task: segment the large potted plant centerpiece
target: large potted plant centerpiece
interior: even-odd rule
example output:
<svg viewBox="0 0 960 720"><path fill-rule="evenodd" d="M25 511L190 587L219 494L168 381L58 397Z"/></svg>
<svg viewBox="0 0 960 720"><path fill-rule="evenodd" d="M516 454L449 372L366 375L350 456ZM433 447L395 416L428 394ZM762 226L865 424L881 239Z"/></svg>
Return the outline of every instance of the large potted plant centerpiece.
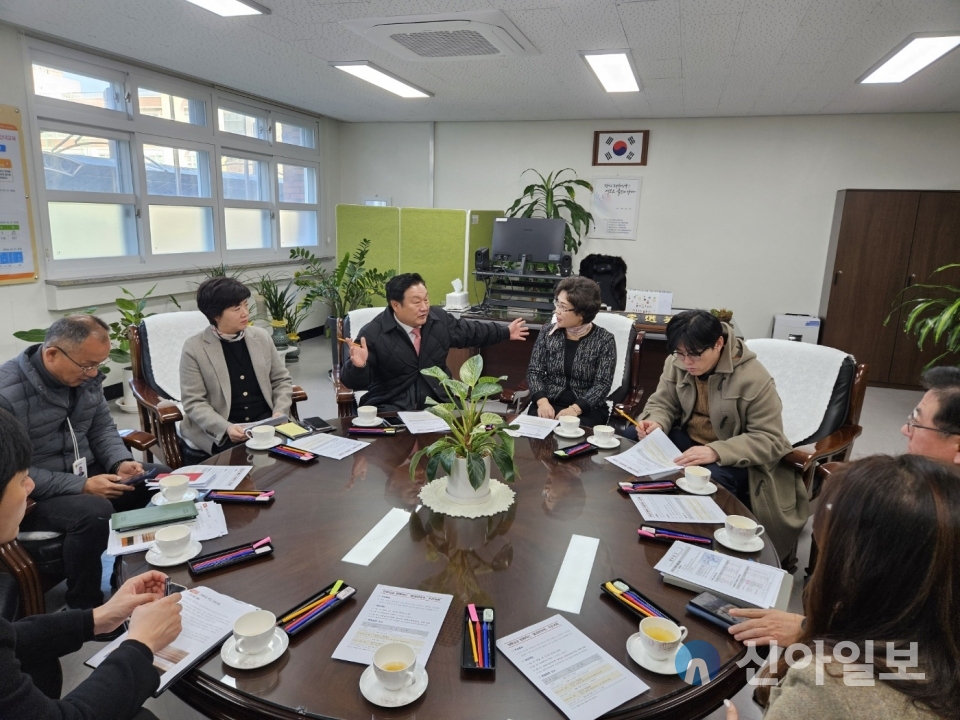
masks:
<svg viewBox="0 0 960 720"><path fill-rule="evenodd" d="M373 297L385 298L385 284L396 273L392 270L382 271L364 266L371 242L364 237L352 256L347 252L332 273L322 265L323 261L306 248L291 248L290 258L302 261L303 268L294 272L294 282L306 292L301 303L305 311L318 301L324 302L329 308L327 327L331 337L333 364L337 367L338 344L336 336L336 321L345 317L349 311L372 306Z"/></svg>
<svg viewBox="0 0 960 720"><path fill-rule="evenodd" d="M446 493L452 501L461 504L484 503L490 494L490 464L492 458L506 482L513 482L517 476L517 469L514 459L514 438L505 431L510 428L498 414L483 411L487 398L500 395L502 377L481 376L483 361L481 355L473 355L460 367L460 380L451 379L439 366L421 370L422 374L437 379L452 400L446 403L438 403L431 398L427 399L428 411L444 420L450 426L450 433L415 454L410 462L410 477L414 479L417 466L422 456L427 456L426 475L428 481L434 481L441 467L449 475Z"/></svg>

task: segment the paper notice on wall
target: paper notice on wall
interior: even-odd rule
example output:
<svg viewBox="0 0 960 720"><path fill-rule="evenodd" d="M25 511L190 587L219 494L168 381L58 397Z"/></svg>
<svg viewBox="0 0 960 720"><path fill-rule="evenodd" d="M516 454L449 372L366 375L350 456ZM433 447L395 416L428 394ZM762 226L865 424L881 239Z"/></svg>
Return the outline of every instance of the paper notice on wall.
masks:
<svg viewBox="0 0 960 720"><path fill-rule="evenodd" d="M34 278L36 272L28 213L25 178L21 156L21 131L15 126L0 122L0 280L20 281Z"/></svg>
<svg viewBox="0 0 960 720"><path fill-rule="evenodd" d="M642 178L596 178L594 182L593 207L594 226L589 234L592 238L607 239L636 240L641 182Z"/></svg>
<svg viewBox="0 0 960 720"><path fill-rule="evenodd" d="M666 291L649 291L628 289L625 311L641 314L651 314L670 315L672 311L672 303L673 293Z"/></svg>

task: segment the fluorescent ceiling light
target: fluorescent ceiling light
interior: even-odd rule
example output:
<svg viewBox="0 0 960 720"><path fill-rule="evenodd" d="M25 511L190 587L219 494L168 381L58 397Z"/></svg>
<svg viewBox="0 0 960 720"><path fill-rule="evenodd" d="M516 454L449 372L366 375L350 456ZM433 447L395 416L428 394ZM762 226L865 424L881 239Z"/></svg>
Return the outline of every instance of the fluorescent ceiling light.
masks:
<svg viewBox="0 0 960 720"><path fill-rule="evenodd" d="M590 53L585 52L581 54L595 74L606 91L611 93L630 92L639 92L640 88L632 64L630 57L626 51L619 50L606 52Z"/></svg>
<svg viewBox="0 0 960 720"><path fill-rule="evenodd" d="M423 98L432 97L433 94L419 88L365 61L358 62L331 62L330 64L338 69L404 98Z"/></svg>
<svg viewBox="0 0 960 720"><path fill-rule="evenodd" d="M224 17L245 16L263 14L270 14L270 9L250 0L187 0L187 1L207 10Z"/></svg>
<svg viewBox="0 0 960 720"><path fill-rule="evenodd" d="M960 34L914 36L906 41L878 66L860 79L860 83L900 83L960 45Z"/></svg>

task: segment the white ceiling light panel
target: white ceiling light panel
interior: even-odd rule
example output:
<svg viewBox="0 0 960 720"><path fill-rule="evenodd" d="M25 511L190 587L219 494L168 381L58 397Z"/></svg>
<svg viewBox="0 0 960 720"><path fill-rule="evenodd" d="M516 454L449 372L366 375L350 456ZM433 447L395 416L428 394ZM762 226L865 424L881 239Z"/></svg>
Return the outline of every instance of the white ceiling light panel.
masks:
<svg viewBox="0 0 960 720"><path fill-rule="evenodd" d="M186 0L189 2L209 11L224 17L249 16L249 15L270 14L270 9L250 0Z"/></svg>
<svg viewBox="0 0 960 720"><path fill-rule="evenodd" d="M951 34L927 34L911 36L877 66L866 73L858 82L865 84L894 83L902 82L945 55L960 45L960 32Z"/></svg>
<svg viewBox="0 0 960 720"><path fill-rule="evenodd" d="M404 98L432 98L433 94L415 86L404 80L375 66L367 61L343 62L334 61L329 64L338 69L374 85Z"/></svg>
<svg viewBox="0 0 960 720"><path fill-rule="evenodd" d="M605 90L609 93L639 92L640 88L639 81L629 52L624 50L615 50L613 51L591 52L581 52L582 56Z"/></svg>

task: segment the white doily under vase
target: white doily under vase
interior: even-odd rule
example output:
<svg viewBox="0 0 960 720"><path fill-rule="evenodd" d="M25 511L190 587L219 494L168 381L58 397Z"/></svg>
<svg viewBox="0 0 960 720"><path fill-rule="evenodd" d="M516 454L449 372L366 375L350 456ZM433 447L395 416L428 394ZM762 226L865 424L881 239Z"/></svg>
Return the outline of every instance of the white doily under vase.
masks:
<svg viewBox="0 0 960 720"><path fill-rule="evenodd" d="M451 499L446 491L448 480L446 476L425 484L419 494L420 501L430 509L448 516L470 518L489 517L505 511L515 502L515 492L505 484L495 479L491 478L489 482L490 494L485 502L477 504L460 504Z"/></svg>

